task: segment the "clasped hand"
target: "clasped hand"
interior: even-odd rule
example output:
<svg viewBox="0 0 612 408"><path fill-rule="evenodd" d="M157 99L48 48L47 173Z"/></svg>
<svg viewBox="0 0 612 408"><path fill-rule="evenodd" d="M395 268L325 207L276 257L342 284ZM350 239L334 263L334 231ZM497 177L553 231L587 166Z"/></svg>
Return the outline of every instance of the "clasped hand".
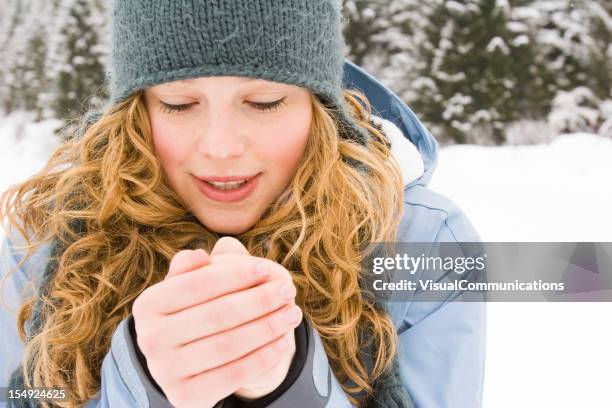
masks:
<svg viewBox="0 0 612 408"><path fill-rule="evenodd" d="M220 238L209 255L204 249L179 251L172 259L166 279L144 290L135 301L132 309L137 337L137 344L146 358L150 373L162 389L170 402L177 408L212 407L219 401L232 394L246 400L258 398L269 393L279 386L285 378L295 352L294 329L301 323L302 311L295 304L296 289L289 273L282 265L267 259L251 256L239 241L230 237Z"/></svg>

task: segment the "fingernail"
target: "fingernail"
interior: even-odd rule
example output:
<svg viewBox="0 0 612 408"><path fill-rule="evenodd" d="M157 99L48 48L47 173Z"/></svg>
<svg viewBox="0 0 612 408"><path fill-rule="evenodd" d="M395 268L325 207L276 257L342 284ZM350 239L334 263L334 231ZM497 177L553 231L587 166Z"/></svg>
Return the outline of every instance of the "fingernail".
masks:
<svg viewBox="0 0 612 408"><path fill-rule="evenodd" d="M284 317L287 323L296 323L301 316L301 311L296 307L298 306L291 306L289 309L284 312Z"/></svg>
<svg viewBox="0 0 612 408"><path fill-rule="evenodd" d="M296 290L294 285L290 282L286 282L281 285L280 290L280 295L282 299L286 300L290 300L294 298L296 293Z"/></svg>
<svg viewBox="0 0 612 408"><path fill-rule="evenodd" d="M256 271L260 277L264 277L264 278L269 276L270 272L266 262L259 262L255 267Z"/></svg>
<svg viewBox="0 0 612 408"><path fill-rule="evenodd" d="M281 351L287 349L289 345L288 341L284 335L283 337L276 342L276 349Z"/></svg>

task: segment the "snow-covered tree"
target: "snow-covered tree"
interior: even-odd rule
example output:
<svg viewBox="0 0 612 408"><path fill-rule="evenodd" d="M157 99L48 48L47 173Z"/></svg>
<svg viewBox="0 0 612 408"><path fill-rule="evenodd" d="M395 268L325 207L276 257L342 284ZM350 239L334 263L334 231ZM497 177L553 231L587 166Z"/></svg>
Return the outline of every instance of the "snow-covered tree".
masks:
<svg viewBox="0 0 612 408"><path fill-rule="evenodd" d="M379 41L378 35L388 30L390 24L389 17L390 19L389 11L392 6L392 2L385 0L343 0L343 8L344 24L343 31L347 46L346 54L352 62L371 71L378 71L378 66L387 54L388 43L384 41Z"/></svg>
<svg viewBox="0 0 612 408"><path fill-rule="evenodd" d="M38 119L49 117L71 118L81 113L90 95L95 92L104 97L104 90L97 92L104 83L108 53L107 3L101 0L9 0L6 11L2 18L3 24L0 28L0 45L3 56L0 66L0 98L5 112L19 109L35 111Z"/></svg>
<svg viewBox="0 0 612 408"><path fill-rule="evenodd" d="M48 34L47 29L50 25L49 15L52 15L54 4L48 1L40 0L13 0L9 5L9 12L5 20L7 24L0 35L0 45L3 51L3 61L0 67L2 79L1 85L3 90L1 94L4 110L8 111L19 109L36 111L39 119L43 108L40 103L39 96L44 90L47 84L45 75Z"/></svg>
<svg viewBox="0 0 612 408"><path fill-rule="evenodd" d="M11 41L16 28L19 24L23 14L22 9L24 3L20 0L7 0L4 5L2 14L0 12L0 51L1 55L0 62L0 111L9 111L13 109L9 97L11 80L10 71L11 66L14 59L14 50L12 46Z"/></svg>
<svg viewBox="0 0 612 408"><path fill-rule="evenodd" d="M575 96L577 106L584 106L576 97L591 94L591 100L602 104L597 125L611 127L609 113L612 100L612 0L342 0L344 15L344 33L347 45L346 55L390 87L411 107L441 141L501 143L508 124L518 120L579 123L566 120L570 96ZM35 112L38 118L55 117L70 119L82 113L90 103L98 103L106 98L105 79L109 61L108 0L4 0L0 12L0 112L21 109Z"/></svg>
<svg viewBox="0 0 612 408"><path fill-rule="evenodd" d="M516 120L545 120L551 111L552 102L560 91L569 91L577 87L587 87L601 100L610 99L612 49L610 36L612 24L612 3L608 0L468 0L464 1L442 0L394 0L385 7L379 6L380 13L388 16L385 22L358 23L352 31L369 37L359 43L369 44L358 57L362 64L400 95L441 139L451 138L458 142L479 142L482 138L503 142L506 125ZM352 12L361 15L358 8L353 7Z"/></svg>
<svg viewBox="0 0 612 408"><path fill-rule="evenodd" d="M422 1L406 0L394 4L399 8L394 14L395 25L401 32L385 34L395 37L396 51L389 68L393 73L382 77L393 80L393 87L419 114L439 137L453 139L458 142L474 141L477 136L502 141L504 123L513 119L518 113L522 79L528 75L523 68L516 63L529 57L529 41L523 36L508 29L510 18L510 6L507 2L498 0L470 0L462 2L443 0ZM397 55L405 53L410 56Z"/></svg>
<svg viewBox="0 0 612 408"><path fill-rule="evenodd" d="M106 97L104 87L106 72L106 64L108 53L108 40L107 36L108 24L107 12L108 4L102 0L60 0L55 19L55 30L52 35L48 50L47 59L49 65L48 76L53 85L46 96L56 116L62 118L72 118L77 116L87 109L87 104L96 102L95 98L102 98Z"/></svg>
<svg viewBox="0 0 612 408"><path fill-rule="evenodd" d="M597 0L589 3L589 7L592 21L591 27L593 40L595 45L591 50L591 54L590 58L595 90L592 91L601 98L612 98L612 1L608 0Z"/></svg>

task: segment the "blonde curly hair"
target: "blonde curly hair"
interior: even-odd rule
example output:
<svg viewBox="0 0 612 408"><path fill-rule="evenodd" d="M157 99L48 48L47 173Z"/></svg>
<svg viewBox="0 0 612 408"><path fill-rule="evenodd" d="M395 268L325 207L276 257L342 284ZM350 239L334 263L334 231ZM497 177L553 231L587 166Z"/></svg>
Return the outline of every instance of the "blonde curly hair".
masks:
<svg viewBox="0 0 612 408"><path fill-rule="evenodd" d="M28 253L19 266L44 243L56 238L62 250L53 259L57 264L57 270L45 289L27 300L20 308L18 316L19 335L26 344L21 368L25 386L63 387L68 390L69 401L55 403L62 407L76 407L95 397L101 387L100 378L102 361L109 349L112 335L119 323L131 313L131 306L142 291L163 279L173 256L182 249L202 248L210 252L220 235L202 226L168 184L154 150L147 112L141 90L125 101L111 107L81 135L67 139L53 154L43 169L27 180L6 190L0 198L0 217L7 218L25 239ZM343 95L356 121L372 135L367 147L343 137L336 114L312 95L313 116L311 133L303 160L286 190L251 229L237 236L252 255L274 260L290 271L297 288L296 302L319 334L334 373L354 405L359 404L356 393L372 394L372 382L388 370L397 351L397 337L390 316L363 293L361 263L369 243L395 240L403 206L403 185L400 171L384 135L370 120L371 110L365 95L353 90L344 90ZM368 370L363 358L364 332L370 333L372 370ZM29 333L25 324L32 318L35 307L40 314L40 327ZM367 172L352 165L350 161L359 163Z"/></svg>

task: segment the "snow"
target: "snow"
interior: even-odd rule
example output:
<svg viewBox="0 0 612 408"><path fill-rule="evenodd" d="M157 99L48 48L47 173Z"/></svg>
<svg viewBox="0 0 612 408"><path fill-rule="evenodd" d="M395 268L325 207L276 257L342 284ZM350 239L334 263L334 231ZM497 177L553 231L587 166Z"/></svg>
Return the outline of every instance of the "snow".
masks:
<svg viewBox="0 0 612 408"><path fill-rule="evenodd" d="M487 51L491 53L498 49L499 49L499 51L506 55L510 54L510 50L509 48L501 37L494 37L489 43L486 48Z"/></svg>
<svg viewBox="0 0 612 408"><path fill-rule="evenodd" d="M612 174L612 139L583 133L560 136L547 145L493 147L462 145L441 148L439 164L430 187L452 198L467 214L485 241L611 241L609 214L612 203L612 189L608 180ZM612 407L612 393L608 385L609 372L612 365L612 330L609 321L612 314L612 303L488 303L487 308L487 333L484 408L545 407ZM23 111L0 119L0 162L3 166L0 179L0 191L20 181L42 168L60 139L52 133L62 122L55 120L31 123L32 115Z"/></svg>
<svg viewBox="0 0 612 408"><path fill-rule="evenodd" d="M355 0L343 1L349 19L363 25L372 42L357 42L356 52L370 47L362 66L395 91L410 105L425 101L418 114L425 120L442 116L444 120L427 124L436 135L453 129L474 136L469 140L484 140L492 135L477 136L481 123L496 126L506 119L506 140L515 146L493 147L464 145L441 148L439 164L430 186L454 200L466 212L485 241L612 241L612 228L609 215L612 204L612 93L594 92L608 88L609 82L597 81L592 68L611 66L612 50L608 35L612 30L611 0L538 0L532 2L497 0L493 3L505 14L504 24L485 33L491 37L484 49L509 66L524 67L520 57L528 50L533 50L532 69L544 69L546 75L534 78L530 86L551 92L552 109L547 116L531 117L531 102L515 107L506 103L525 96L508 92L525 85L513 69L473 78L456 66L456 51L467 61L480 51L471 37L463 35L471 27L460 24L467 17L475 21L485 14L479 1L419 0L370 1L357 7ZM612 303L489 303L488 308L487 352L484 403L485 408L524 407L612 407L612 392L607 382L612 364L612 331L610 322ZM110 45L105 2L95 2L83 9L84 2L73 0L5 0L0 22L0 109L38 109L37 117L67 116L84 96L77 92L82 81L87 95L100 84L102 67L109 67ZM0 192L41 169L60 139L52 133L62 122L53 119L33 124L34 114L16 111L6 118L0 115ZM477 104L481 87L493 86L500 82L504 85L503 101L492 100ZM97 60L101 63L93 73L78 70ZM588 133L574 133L555 138L558 132L598 132L608 139ZM59 87L60 79L70 77L65 89ZM440 7L446 7L446 18L440 19ZM518 116L500 117L505 112L518 112ZM65 46L74 38L77 49ZM516 145L537 142L550 144Z"/></svg>
<svg viewBox="0 0 612 408"><path fill-rule="evenodd" d="M552 102L552 110L548 117L548 121L557 132L582 130L591 128L596 128L598 122L603 115L599 110L600 103L591 90L585 87L578 87L570 91L559 91Z"/></svg>
<svg viewBox="0 0 612 408"><path fill-rule="evenodd" d="M2 168L0 172L0 190L4 191L11 184L19 182L43 168L52 151L60 144L60 139L52 132L64 124L60 120L52 119L36 123L31 122L33 115L26 112L19 111L0 119L0 161Z"/></svg>
<svg viewBox="0 0 612 408"><path fill-rule="evenodd" d="M467 8L465 5L456 1L447 1L445 5L448 10L454 13L459 14L463 14L466 12Z"/></svg>
<svg viewBox="0 0 612 408"><path fill-rule="evenodd" d="M453 199L467 214L485 241L607 241L612 241L612 234L609 214L612 207L612 188L609 180L612 175L612 139L584 133L560 136L547 145L493 147L458 145L441 149L438 167L432 179L431 187ZM612 392L609 386L609 375L612 364L612 328L608 323L612 314L612 303L488 303L484 404L485 408L542 407L571 408L578 406L598 408L612 406Z"/></svg>
<svg viewBox="0 0 612 408"><path fill-rule="evenodd" d="M584 133L559 136L548 145L490 147L486 146L459 145L449 146L441 150L438 167L432 179L431 188L450 197L467 213L485 241L609 241L612 237L609 220L604 217L612 206L612 188L608 180L612 174L612 139Z"/></svg>

